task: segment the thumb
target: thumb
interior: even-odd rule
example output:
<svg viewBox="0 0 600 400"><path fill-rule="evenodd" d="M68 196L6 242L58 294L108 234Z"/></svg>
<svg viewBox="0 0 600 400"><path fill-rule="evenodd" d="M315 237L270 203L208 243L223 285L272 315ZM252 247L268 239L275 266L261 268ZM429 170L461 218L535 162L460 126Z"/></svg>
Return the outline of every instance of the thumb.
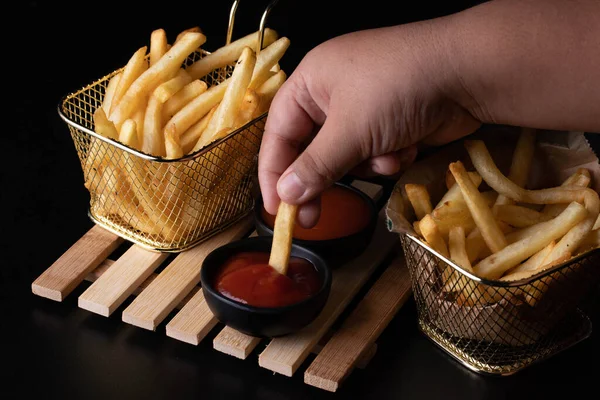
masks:
<svg viewBox="0 0 600 400"><path fill-rule="evenodd" d="M351 134L349 129L345 129L343 121L334 115L330 115L312 141L282 175L278 181L277 190L279 197L284 201L291 204L301 204L314 199L325 189L341 178L349 171L363 160L363 156L357 135Z"/></svg>

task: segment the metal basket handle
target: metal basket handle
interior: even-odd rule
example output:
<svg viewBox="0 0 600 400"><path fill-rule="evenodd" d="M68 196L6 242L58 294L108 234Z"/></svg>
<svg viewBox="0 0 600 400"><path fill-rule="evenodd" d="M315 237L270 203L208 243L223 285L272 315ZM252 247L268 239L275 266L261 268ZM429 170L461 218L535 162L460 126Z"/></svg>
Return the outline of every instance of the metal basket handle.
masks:
<svg viewBox="0 0 600 400"><path fill-rule="evenodd" d="M265 27L268 16L273 7L278 3L278 0L271 0L265 9L263 13L260 21L259 30L259 39L257 43L256 55L258 55L263 48L264 34ZM226 45L231 42L236 12L239 4L240 0L234 0L230 11L228 27L226 39Z"/></svg>

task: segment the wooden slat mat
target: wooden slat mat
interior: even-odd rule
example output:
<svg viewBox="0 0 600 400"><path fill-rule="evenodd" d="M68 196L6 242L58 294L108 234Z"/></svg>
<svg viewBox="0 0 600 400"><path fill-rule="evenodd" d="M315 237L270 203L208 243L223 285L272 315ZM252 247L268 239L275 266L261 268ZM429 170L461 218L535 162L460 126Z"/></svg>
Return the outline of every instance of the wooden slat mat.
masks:
<svg viewBox="0 0 600 400"><path fill-rule="evenodd" d="M115 260L110 258L112 253L124 243L122 239L98 226L92 228L32 283L32 293L60 302L85 280L92 283L78 298L79 308L107 317L121 309L123 322L154 331L164 322L166 336L197 346L215 329L220 329L213 341L214 350L244 360L262 343L263 349L258 356L259 366L292 377L306 361L311 353L316 355L304 372L305 383L330 391L336 391L354 368L365 368L377 350L376 340L411 293L410 281L402 254L398 253L391 263L387 262L381 276L368 288L364 287L373 274L392 253L400 251L398 236L387 231L384 213L381 211L372 243L360 256L335 270L330 297L322 312L314 322L298 333L267 341L245 335L221 324L210 312L199 285L201 264L206 256L214 249L222 245L256 233L252 231L253 221L251 216L195 247L177 255L167 264L168 254L145 250L133 244ZM382 195L381 186L355 180L354 185L375 199ZM352 302L357 305L343 321L337 321ZM360 291L367 294L361 299L355 298ZM134 298L125 308L125 300ZM170 315L174 315L169 321L164 320Z"/></svg>

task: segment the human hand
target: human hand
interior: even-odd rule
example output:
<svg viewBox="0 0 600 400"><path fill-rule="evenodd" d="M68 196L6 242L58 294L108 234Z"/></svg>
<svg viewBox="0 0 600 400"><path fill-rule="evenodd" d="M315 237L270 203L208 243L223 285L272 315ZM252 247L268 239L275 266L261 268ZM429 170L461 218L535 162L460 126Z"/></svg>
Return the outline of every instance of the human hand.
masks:
<svg viewBox="0 0 600 400"><path fill-rule="evenodd" d="M415 159L417 143L442 144L474 132L481 123L451 99L450 93L457 81L448 65L448 56L440 37L429 21L405 25L351 33L325 42L308 53L278 92L271 105L259 156L259 180L265 208L271 214L275 215L280 199L291 204L300 204L298 222L307 228L317 223L319 212L319 196L322 191L348 173L391 175L409 166Z"/></svg>

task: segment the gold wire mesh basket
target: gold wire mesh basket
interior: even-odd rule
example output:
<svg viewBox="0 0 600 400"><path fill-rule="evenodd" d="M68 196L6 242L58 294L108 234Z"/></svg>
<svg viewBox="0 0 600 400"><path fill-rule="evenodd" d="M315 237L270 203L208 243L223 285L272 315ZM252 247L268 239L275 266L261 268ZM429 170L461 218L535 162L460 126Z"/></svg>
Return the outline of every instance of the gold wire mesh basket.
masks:
<svg viewBox="0 0 600 400"><path fill-rule="evenodd" d="M254 205L257 159L267 113L261 115L204 149L178 159L167 159L151 156L100 135L94 131L93 113L101 105L109 80L124 69L124 67L61 99L58 110L60 117L67 123L80 161L90 198L89 216L97 224L134 243L152 250L168 252L178 252L188 249L232 225L250 213ZM209 87L227 79L233 71L233 65L214 71L202 78ZM272 1L263 14L259 30L258 52L262 48L266 17L277 1ZM231 39L235 12L239 1L235 0L231 9L227 37L227 44ZM183 68L210 53L201 49L188 56Z"/></svg>
<svg viewBox="0 0 600 400"><path fill-rule="evenodd" d="M529 278L518 281L490 281L476 277L433 250L417 237L403 233L400 238L411 276L414 296L417 306L419 327L426 336L463 365L476 372L494 375L510 375L566 349L591 335L592 323L585 311L590 299L597 295L600 281L600 251L594 250Z"/></svg>

